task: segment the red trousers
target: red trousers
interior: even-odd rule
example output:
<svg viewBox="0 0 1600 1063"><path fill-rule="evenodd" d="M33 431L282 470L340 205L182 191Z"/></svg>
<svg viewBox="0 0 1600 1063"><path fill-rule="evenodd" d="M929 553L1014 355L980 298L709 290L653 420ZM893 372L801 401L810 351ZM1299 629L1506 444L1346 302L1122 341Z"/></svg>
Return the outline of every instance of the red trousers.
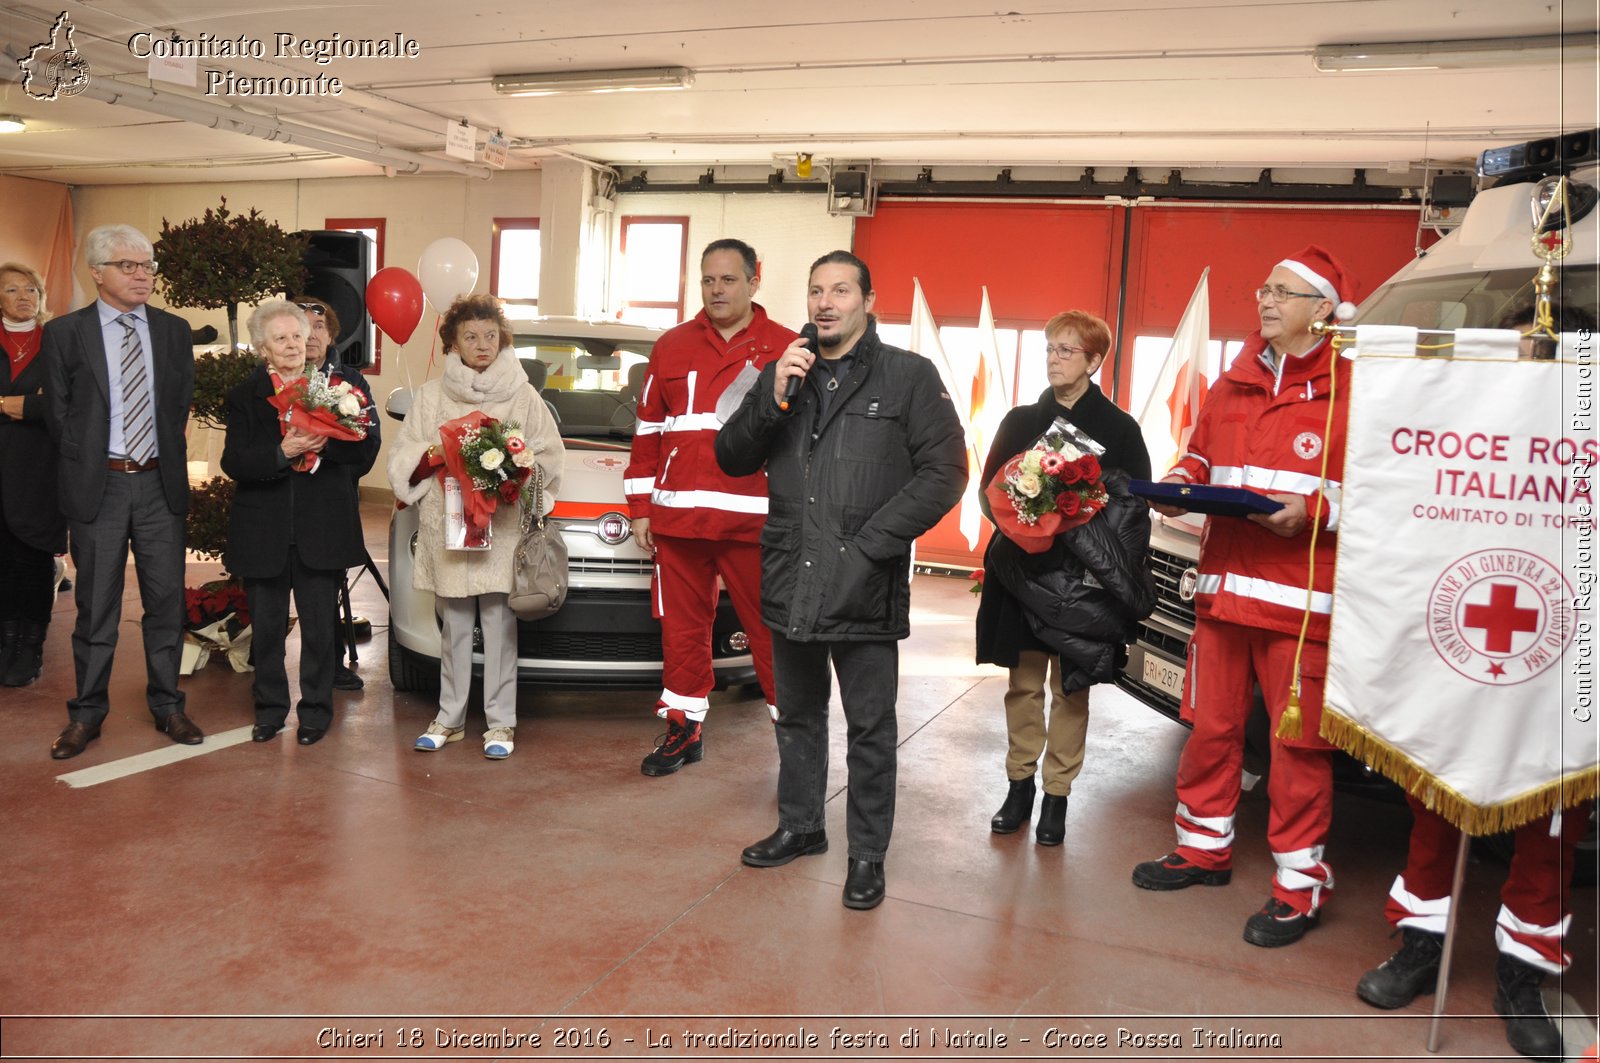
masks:
<svg viewBox="0 0 1600 1063"><path fill-rule="evenodd" d="M703 721L709 705L708 696L714 685L712 662L712 632L719 594L717 580L720 575L746 633L757 678L766 697L770 714L775 715L775 694L771 650L771 633L761 619L760 592L760 546L754 543L656 536L653 588L653 613L661 622L664 666L663 691L655 712L664 718L669 710L680 710L688 720Z"/></svg>
<svg viewBox="0 0 1600 1063"><path fill-rule="evenodd" d="M1519 827L1515 833L1515 852L1501 893L1502 905L1496 919L1496 940L1500 951L1551 973L1560 973L1571 962L1561 944L1571 917L1566 910L1565 892L1573 871L1575 847L1588 829L1588 806L1565 810L1558 836L1551 837L1552 817L1546 816ZM1392 887L1384 912L1392 925L1443 934L1450 905L1450 892L1460 833L1442 818L1426 809L1416 798L1407 797L1414 816L1405 870Z"/></svg>
<svg viewBox="0 0 1600 1063"><path fill-rule="evenodd" d="M1177 852L1190 863L1210 869L1230 868L1235 811L1240 795L1245 729L1253 704L1254 686L1259 682L1272 725L1268 839L1276 865L1272 894L1301 913L1316 911L1333 885L1332 870L1321 860L1332 817L1332 747L1318 736L1327 650L1325 643L1307 642L1301 657L1302 738L1289 742L1276 737L1276 727L1287 702L1297 642L1294 635L1201 619L1191 640L1184 692L1184 714L1193 721L1193 731L1182 753L1177 772Z"/></svg>

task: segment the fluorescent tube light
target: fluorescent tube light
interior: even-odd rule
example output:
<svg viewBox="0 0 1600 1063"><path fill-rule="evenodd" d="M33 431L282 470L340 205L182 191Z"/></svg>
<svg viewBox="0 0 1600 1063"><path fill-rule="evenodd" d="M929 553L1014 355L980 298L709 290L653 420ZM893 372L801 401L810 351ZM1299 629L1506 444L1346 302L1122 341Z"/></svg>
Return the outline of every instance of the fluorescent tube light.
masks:
<svg viewBox="0 0 1600 1063"><path fill-rule="evenodd" d="M595 93L675 90L688 88L693 82L693 71L684 67L651 67L647 68L530 73L495 75L492 80L495 90L502 94L514 96L534 96L573 93Z"/></svg>
<svg viewBox="0 0 1600 1063"><path fill-rule="evenodd" d="M1312 53L1314 67L1322 72L1391 71L1449 69L1470 69L1565 62L1592 62L1596 52L1596 38L1592 35L1573 34L1526 37L1330 45L1317 46Z"/></svg>
<svg viewBox="0 0 1600 1063"><path fill-rule="evenodd" d="M0 134L24 132L27 124L21 116L9 115L0 115Z"/></svg>

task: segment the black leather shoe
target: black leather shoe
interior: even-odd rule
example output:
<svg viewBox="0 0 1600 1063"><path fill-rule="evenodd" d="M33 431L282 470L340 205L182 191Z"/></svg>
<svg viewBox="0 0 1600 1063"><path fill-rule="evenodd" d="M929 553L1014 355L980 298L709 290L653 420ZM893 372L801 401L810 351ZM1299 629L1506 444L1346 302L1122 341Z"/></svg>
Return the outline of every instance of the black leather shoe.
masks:
<svg viewBox="0 0 1600 1063"><path fill-rule="evenodd" d="M991 832L998 834L1010 834L1016 832L1031 816L1036 789L1034 777L1029 775L1026 779L1010 781L1008 793L998 812L991 819Z"/></svg>
<svg viewBox="0 0 1600 1063"><path fill-rule="evenodd" d="M1036 828L1036 843L1043 846L1057 846L1063 842L1065 829L1064 823L1068 805L1068 797L1053 795L1046 793L1040 802L1040 818Z"/></svg>
<svg viewBox="0 0 1600 1063"><path fill-rule="evenodd" d="M346 691L358 691L364 689L364 682L362 678L344 665L337 664L334 671L333 685L334 689Z"/></svg>
<svg viewBox="0 0 1600 1063"><path fill-rule="evenodd" d="M88 743L100 736L100 727L72 721L52 744L51 755L53 759L62 760L75 757L84 751Z"/></svg>
<svg viewBox="0 0 1600 1063"><path fill-rule="evenodd" d="M860 910L873 909L882 902L885 892L884 866L882 862L871 862L850 858L848 865L847 876L843 892L843 903L845 907Z"/></svg>
<svg viewBox="0 0 1600 1063"><path fill-rule="evenodd" d="M781 828L768 837L744 849L740 858L745 865L757 867L772 867L784 865L801 856L827 852L828 844L825 830L806 833L797 833Z"/></svg>
<svg viewBox="0 0 1600 1063"><path fill-rule="evenodd" d="M252 742L261 743L270 741L284 728L284 724L257 724L252 727L251 738Z"/></svg>
<svg viewBox="0 0 1600 1063"><path fill-rule="evenodd" d="M321 740L326 733L326 729L313 728L301 725L297 730L297 742L301 745L311 745Z"/></svg>
<svg viewBox="0 0 1600 1063"><path fill-rule="evenodd" d="M166 734L176 743L187 745L199 745L205 740L203 731L181 711L173 711L165 717L157 719L155 723L156 729Z"/></svg>

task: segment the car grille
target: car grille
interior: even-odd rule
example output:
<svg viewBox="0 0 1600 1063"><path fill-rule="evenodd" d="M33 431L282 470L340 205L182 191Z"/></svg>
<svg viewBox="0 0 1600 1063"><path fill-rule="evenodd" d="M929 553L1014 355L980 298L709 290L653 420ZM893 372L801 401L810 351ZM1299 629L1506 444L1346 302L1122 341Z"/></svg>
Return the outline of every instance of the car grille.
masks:
<svg viewBox="0 0 1600 1063"><path fill-rule="evenodd" d="M569 562L569 572L574 573L620 575L635 575L649 578L653 573L652 562L648 559L629 559L578 557L570 557Z"/></svg>
<svg viewBox="0 0 1600 1063"><path fill-rule="evenodd" d="M519 627L518 650L520 657L550 660L587 660L602 661L657 662L662 659L662 648L659 633L653 632L640 633L546 632Z"/></svg>
<svg viewBox="0 0 1600 1063"><path fill-rule="evenodd" d="M1140 624L1137 640L1140 644L1158 649L1170 657L1180 661L1187 659L1188 639L1176 637L1150 624ZM1190 612L1191 622L1194 615Z"/></svg>
<svg viewBox="0 0 1600 1063"><path fill-rule="evenodd" d="M1157 588L1158 600L1155 611L1181 627L1192 630L1196 619L1193 601L1183 601L1178 592L1182 573L1193 565L1186 557L1152 547L1150 567ZM1182 645L1173 654L1182 658ZM1152 636L1149 640L1158 646L1163 644ZM1147 629L1146 636L1153 634Z"/></svg>

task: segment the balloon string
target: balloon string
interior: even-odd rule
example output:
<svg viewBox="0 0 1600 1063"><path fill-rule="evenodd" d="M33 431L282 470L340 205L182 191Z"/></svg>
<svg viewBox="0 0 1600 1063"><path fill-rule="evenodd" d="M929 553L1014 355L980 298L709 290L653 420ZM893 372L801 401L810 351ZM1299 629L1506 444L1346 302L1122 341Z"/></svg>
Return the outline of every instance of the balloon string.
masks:
<svg viewBox="0 0 1600 1063"><path fill-rule="evenodd" d="M436 310L436 316L435 325L432 331L428 364L428 377L430 377L433 370L439 335L439 327L442 317Z"/></svg>

